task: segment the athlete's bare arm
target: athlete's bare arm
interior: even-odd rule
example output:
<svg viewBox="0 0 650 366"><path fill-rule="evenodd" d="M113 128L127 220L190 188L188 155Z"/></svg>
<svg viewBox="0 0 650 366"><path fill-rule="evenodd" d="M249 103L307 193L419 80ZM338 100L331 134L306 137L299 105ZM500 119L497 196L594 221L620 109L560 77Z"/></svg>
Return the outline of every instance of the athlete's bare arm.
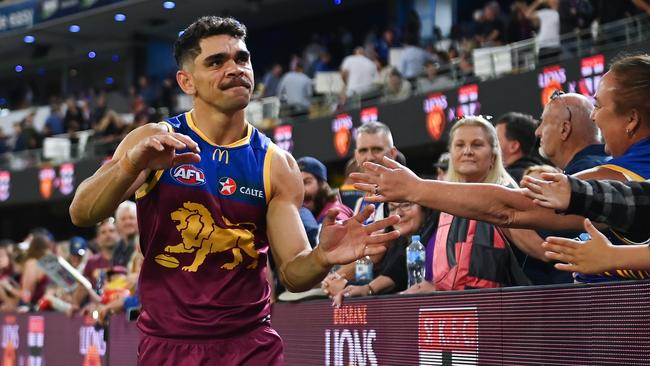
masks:
<svg viewBox="0 0 650 366"><path fill-rule="evenodd" d="M200 158L198 154L198 145L187 136L176 133L171 133L163 124L148 124L134 130L125 137L116 150L111 161L99 168L95 174L81 183L76 192L69 210L72 221L77 226L89 226L112 214L120 203L129 197L144 183L147 176L151 170L167 168L177 164L198 162ZM181 154L176 154L175 149L182 149L188 147L192 152Z"/></svg>
<svg viewBox="0 0 650 366"><path fill-rule="evenodd" d="M332 209L323 223L318 247L312 251L299 216L298 210L303 201L303 185L298 167L293 157L282 151L275 149L271 164L271 180L272 192L267 211L267 234L277 266L279 278L289 290L295 292L310 289L324 278L332 265L349 263L362 256L380 253L386 250L382 243L396 238L400 233L371 234L378 230L397 223L399 219L396 215L363 227L362 223L371 214L372 208L358 214L341 225L334 223L337 211Z"/></svg>

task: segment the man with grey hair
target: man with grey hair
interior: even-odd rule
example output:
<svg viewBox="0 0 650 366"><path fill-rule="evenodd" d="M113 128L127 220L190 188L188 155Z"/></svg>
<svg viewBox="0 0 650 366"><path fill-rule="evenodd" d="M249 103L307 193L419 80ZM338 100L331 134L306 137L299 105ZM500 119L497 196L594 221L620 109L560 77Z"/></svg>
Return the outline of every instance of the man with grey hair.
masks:
<svg viewBox="0 0 650 366"><path fill-rule="evenodd" d="M115 214L117 230L120 236L120 240L113 252L112 261L113 266L127 266L131 259L135 250L139 235L137 220L137 215L136 204L131 201L123 201L117 208Z"/></svg>
<svg viewBox="0 0 650 366"><path fill-rule="evenodd" d="M550 101L545 107L541 117L541 121L534 134L540 138L540 144L539 153L569 175L603 164L609 158L604 149L604 145L600 144L597 127L593 122L590 116L594 107L587 97L580 94L572 93L565 94L558 90L552 94Z"/></svg>
<svg viewBox="0 0 650 366"><path fill-rule="evenodd" d="M364 171L363 163L370 162L381 164L382 158L386 156L392 159L396 159L398 152L394 145L391 131L387 125L381 122L373 121L362 125L357 129L356 146L354 153L354 157L358 166ZM383 204L375 205L374 219L380 219L384 217ZM368 204L362 196L357 202L354 209L355 213L359 212ZM367 219L372 221L373 217Z"/></svg>

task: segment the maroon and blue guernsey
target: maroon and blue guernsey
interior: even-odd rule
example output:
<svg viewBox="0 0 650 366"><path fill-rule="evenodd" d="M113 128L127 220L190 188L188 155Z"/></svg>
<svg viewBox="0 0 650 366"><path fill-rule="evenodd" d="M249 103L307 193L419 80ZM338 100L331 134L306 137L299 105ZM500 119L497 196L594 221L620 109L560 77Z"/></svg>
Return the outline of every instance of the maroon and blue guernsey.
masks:
<svg viewBox="0 0 650 366"><path fill-rule="evenodd" d="M271 193L270 170L271 158L275 144L249 124L246 138L225 146L216 145L198 129L189 112L163 122L172 130L185 134L198 143L201 151L201 162L194 164L186 164L152 173L146 183L136 194L141 247L145 257L140 276L140 291L142 311L137 324L145 334L160 337L191 339L221 338L244 333L257 327L270 313L269 295L270 289L266 279L268 247L266 223L267 204Z"/></svg>

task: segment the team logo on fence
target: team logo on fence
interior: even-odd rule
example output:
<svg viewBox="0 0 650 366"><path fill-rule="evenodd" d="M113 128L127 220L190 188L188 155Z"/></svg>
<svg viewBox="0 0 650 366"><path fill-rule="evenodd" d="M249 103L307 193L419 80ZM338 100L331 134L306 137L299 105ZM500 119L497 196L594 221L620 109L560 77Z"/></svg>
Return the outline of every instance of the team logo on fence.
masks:
<svg viewBox="0 0 650 366"><path fill-rule="evenodd" d="M426 114L426 128L431 138L435 141L440 139L444 130L446 121L445 114L445 110L448 106L447 97L442 93L432 93L424 101L423 109Z"/></svg>
<svg viewBox="0 0 650 366"><path fill-rule="evenodd" d="M478 365L478 320L477 309L472 307L464 308L430 308L420 309L418 316L418 341L419 361L420 365L452 365L456 364L471 365Z"/></svg>
<svg viewBox="0 0 650 366"><path fill-rule="evenodd" d="M10 184L11 178L11 173L8 171L0 171L0 201L5 201L10 198L11 188Z"/></svg>
<svg viewBox="0 0 650 366"><path fill-rule="evenodd" d="M378 109L375 105L375 107L368 107L361 110L360 115L360 119L362 124L366 124L365 123L378 121Z"/></svg>
<svg viewBox="0 0 650 366"><path fill-rule="evenodd" d="M334 134L334 145L336 153L340 157L344 157L348 154L352 137L352 133L351 132L353 125L352 119L350 115L346 114L340 114L335 117L332 123L332 131Z"/></svg>

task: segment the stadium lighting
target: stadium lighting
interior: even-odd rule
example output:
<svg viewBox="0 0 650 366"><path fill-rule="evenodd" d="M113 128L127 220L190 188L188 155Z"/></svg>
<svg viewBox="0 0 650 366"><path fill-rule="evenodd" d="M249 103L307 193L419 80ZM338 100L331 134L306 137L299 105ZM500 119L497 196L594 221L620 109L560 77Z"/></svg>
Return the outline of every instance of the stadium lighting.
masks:
<svg viewBox="0 0 650 366"><path fill-rule="evenodd" d="M70 25L69 28L69 32L76 33L80 32L80 27L77 25Z"/></svg>
<svg viewBox="0 0 650 366"><path fill-rule="evenodd" d="M88 58L93 59L96 57L96 53L94 51L90 51L89 53L88 51Z"/></svg>
<svg viewBox="0 0 650 366"><path fill-rule="evenodd" d="M175 2L171 1L166 1L164 2L163 3L163 7L166 9L170 10L175 8L176 4Z"/></svg>
<svg viewBox="0 0 650 366"><path fill-rule="evenodd" d="M114 79L113 78L109 76L110 77L106 77L105 82L105 84L110 85L112 85L114 83Z"/></svg>
<svg viewBox="0 0 650 366"><path fill-rule="evenodd" d="M184 30L178 32L178 37L180 37L184 34Z"/></svg>
<svg viewBox="0 0 650 366"><path fill-rule="evenodd" d="M118 13L114 15L114 20L117 22L124 22L126 19L126 15L121 13Z"/></svg>
<svg viewBox="0 0 650 366"><path fill-rule="evenodd" d="M118 54L114 54L111 56L111 60L114 62L119 62L120 60L120 56Z"/></svg>
<svg viewBox="0 0 650 366"><path fill-rule="evenodd" d="M22 72L24 69L22 65L19 64L15 66L15 71L18 73Z"/></svg>
<svg viewBox="0 0 650 366"><path fill-rule="evenodd" d="M35 42L35 37L31 35L26 35L23 40L24 42L25 43L30 44Z"/></svg>
<svg viewBox="0 0 650 366"><path fill-rule="evenodd" d="M338 6L339 5L341 5L342 1L343 0L334 0L334 4Z"/></svg>

